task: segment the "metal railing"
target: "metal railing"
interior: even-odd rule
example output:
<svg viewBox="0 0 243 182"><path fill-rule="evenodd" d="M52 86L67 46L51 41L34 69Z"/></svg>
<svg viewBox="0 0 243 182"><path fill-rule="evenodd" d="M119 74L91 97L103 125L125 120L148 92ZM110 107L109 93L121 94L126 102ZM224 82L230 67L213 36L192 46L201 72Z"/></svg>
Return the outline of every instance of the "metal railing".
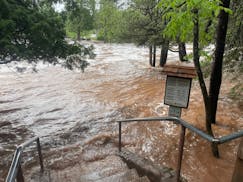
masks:
<svg viewBox="0 0 243 182"><path fill-rule="evenodd" d="M202 131L192 125L181 119L176 117L153 117L151 118L138 118L121 120L117 121L119 124L119 152L121 152L121 139L122 123L135 122L140 122L144 121L148 122L157 121L168 121L176 123L181 125L181 129L179 145L179 149L177 165L176 174L176 181L178 181L179 182L180 178L181 166L183 153L183 149L184 145L186 128L187 128L198 135L204 139L205 139L210 142L219 145L217 144L222 144L229 141L236 139L243 136L243 130L233 133L229 135L218 138L213 137Z"/></svg>
<svg viewBox="0 0 243 182"><path fill-rule="evenodd" d="M23 151L26 147L30 145L34 142L36 142L38 154L39 155L39 159L41 170L42 173L44 171L43 160L41 150L40 142L39 137L34 137L34 138L18 146L14 154L14 156L5 182L14 182L16 178L18 182L24 182L23 172L22 171L21 164L21 160Z"/></svg>

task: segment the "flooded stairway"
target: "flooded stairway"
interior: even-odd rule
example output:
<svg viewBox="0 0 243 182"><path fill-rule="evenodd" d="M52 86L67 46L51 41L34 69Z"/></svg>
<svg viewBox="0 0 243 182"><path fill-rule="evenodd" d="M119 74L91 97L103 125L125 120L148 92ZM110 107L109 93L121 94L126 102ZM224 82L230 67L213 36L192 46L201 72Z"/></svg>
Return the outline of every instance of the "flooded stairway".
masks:
<svg viewBox="0 0 243 182"><path fill-rule="evenodd" d="M37 182L57 182L61 181L70 182L150 182L148 181L157 182L168 182L175 181L175 171L170 168L165 167L157 166L151 161L129 151L125 149L120 152L116 152L106 156L106 157L99 160L92 161L86 162L78 162L74 165L68 167L57 169L50 166L46 166L44 173L40 173L37 167L33 173L26 177L26 181Z"/></svg>
<svg viewBox="0 0 243 182"><path fill-rule="evenodd" d="M141 156L124 148L119 152L117 148L117 144L116 140L109 140L109 136L102 136L92 139L92 146L89 142L85 145L81 147L80 145L74 145L60 151L54 150L55 156L51 155L51 152L48 152L48 156L46 156L44 151L44 171L42 174L38 165L31 169L32 170L25 169L26 173L24 171L26 181L35 182L58 182L62 181L69 182L136 182L159 182L161 181L166 182L175 181L175 171L170 168L155 165L152 161ZM72 152L72 158L69 157ZM59 160L52 160L57 158Z"/></svg>
<svg viewBox="0 0 243 182"><path fill-rule="evenodd" d="M108 156L104 159L92 162L85 164L77 164L74 166L60 170L45 170L44 174L40 174L39 172L35 172L31 177L31 179L26 181L37 182L58 182L62 181L69 182L121 182L149 182L149 179L145 176L140 177L135 169L129 169L119 156L113 155Z"/></svg>
<svg viewBox="0 0 243 182"><path fill-rule="evenodd" d="M100 182L119 182L117 181L124 182L122 181L127 182L125 181L132 182L147 182L149 181L147 177L146 176L140 177L139 178L138 174L135 169L129 169L125 163L119 157L115 155L111 155L102 160L90 163L88 166L84 166L82 167L83 169L81 173L82 173L80 177L80 181L84 181L91 182L95 181Z"/></svg>

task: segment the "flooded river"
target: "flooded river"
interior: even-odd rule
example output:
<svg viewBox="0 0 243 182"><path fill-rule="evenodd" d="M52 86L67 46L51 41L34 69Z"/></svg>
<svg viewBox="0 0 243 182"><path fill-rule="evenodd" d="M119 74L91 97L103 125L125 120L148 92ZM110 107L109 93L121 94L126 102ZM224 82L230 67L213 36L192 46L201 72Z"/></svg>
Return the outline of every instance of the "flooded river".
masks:
<svg viewBox="0 0 243 182"><path fill-rule="evenodd" d="M0 172L0 182L5 178L16 146L34 136L40 136L43 149L44 157L53 168L64 168L73 163L85 146L93 147L93 152L83 153L83 160L90 161L99 160L99 156L95 155L95 150L102 150L95 147L96 142L103 144L116 140L118 131L116 120L133 117L166 116L169 108L163 104L165 77L158 68L151 69L148 63L148 48L138 47L131 44L111 44L95 43L95 52L98 56L93 60L87 60L90 64L83 73L79 71L70 71L58 66L54 66L40 63L36 66L37 72L33 72L31 67L24 63L18 64L1 65L0 70ZM186 132L186 138L184 158L182 166L182 174L190 181L230 181L233 170L235 157L239 140L234 141L220 146L221 159L213 158L208 143L191 132ZM155 123L136 123L124 125L123 130L124 141L123 145L127 148L149 158L159 165L164 165L175 168L178 150L177 146L179 135L179 127L170 123ZM226 96L232 84L227 82L223 85L219 103L218 122L214 128L217 136L222 136L243 128L243 116L242 109ZM204 131L204 113L202 99L199 87L194 80L189 108L183 111L182 118ZM178 59L174 53L169 53L169 61ZM105 148L108 152L116 149L116 144ZM24 71L21 73L16 71L16 67ZM63 162L62 158L68 159ZM31 167L26 167L29 171Z"/></svg>

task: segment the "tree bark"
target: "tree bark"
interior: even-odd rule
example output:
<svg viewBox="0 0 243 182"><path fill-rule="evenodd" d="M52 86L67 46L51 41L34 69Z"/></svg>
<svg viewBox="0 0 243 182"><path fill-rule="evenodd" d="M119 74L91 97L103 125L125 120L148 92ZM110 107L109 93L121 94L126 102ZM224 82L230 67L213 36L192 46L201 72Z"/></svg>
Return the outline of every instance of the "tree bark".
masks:
<svg viewBox="0 0 243 182"><path fill-rule="evenodd" d="M80 41L81 39L81 31L79 29L77 32L77 40Z"/></svg>
<svg viewBox="0 0 243 182"><path fill-rule="evenodd" d="M218 24L216 34L216 42L214 60L212 66L211 76L210 78L209 97L210 102L211 106L211 119L210 117L211 123L216 123L216 116L218 100L221 85L222 79L222 71L223 57L224 53L226 36L227 32L228 18L228 13L223 10L221 10L219 16ZM229 8L230 2L230 0L222 0L222 6L226 8Z"/></svg>
<svg viewBox="0 0 243 182"><path fill-rule="evenodd" d="M179 57L181 62L189 61L186 59L187 52L186 54L186 49L185 42L180 42L178 43L179 49Z"/></svg>
<svg viewBox="0 0 243 182"><path fill-rule="evenodd" d="M153 48L153 59L152 66L155 67L156 63L156 45L154 45Z"/></svg>
<svg viewBox="0 0 243 182"><path fill-rule="evenodd" d="M149 47L149 63L151 67L152 65L152 53L153 49L151 45Z"/></svg>
<svg viewBox="0 0 243 182"><path fill-rule="evenodd" d="M160 62L160 67L162 67L166 64L167 58L169 47L169 42L170 41L166 40L165 41L162 45L161 49Z"/></svg>
<svg viewBox="0 0 243 182"><path fill-rule="evenodd" d="M200 64L199 59L200 59L199 52L199 29L198 10L194 10L195 12L194 11L195 16L193 21L194 25L193 32L193 60L198 77L199 82L200 86L204 101L204 105L206 109L207 108L208 102L208 95L206 85L204 80L203 75Z"/></svg>
<svg viewBox="0 0 243 182"><path fill-rule="evenodd" d="M205 110L206 118L206 128L209 135L214 136L213 133L211 125L211 119L210 121L211 115L211 104L209 101L209 99L206 86L203 78L203 74L201 70L199 59L200 59L199 52L199 24L198 11L197 9L193 10L193 11L195 15L193 21L194 25L193 32L193 60L196 70L198 76L199 82L203 97L204 101ZM214 143L212 143L211 146L212 152L214 156L218 158L219 157L218 146Z"/></svg>

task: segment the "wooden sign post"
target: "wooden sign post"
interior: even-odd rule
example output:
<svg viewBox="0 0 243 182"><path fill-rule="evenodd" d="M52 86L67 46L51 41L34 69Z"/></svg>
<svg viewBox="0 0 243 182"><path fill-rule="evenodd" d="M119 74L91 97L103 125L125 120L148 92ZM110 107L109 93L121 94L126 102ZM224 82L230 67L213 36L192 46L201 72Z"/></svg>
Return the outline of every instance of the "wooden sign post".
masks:
<svg viewBox="0 0 243 182"><path fill-rule="evenodd" d="M169 111L169 116L180 117L181 115L181 108L187 108L188 106L190 94L191 84L192 80L196 75L195 68L191 66L181 65L165 65L164 68L163 72L167 75L165 91L164 104L168 105L170 106Z"/></svg>

